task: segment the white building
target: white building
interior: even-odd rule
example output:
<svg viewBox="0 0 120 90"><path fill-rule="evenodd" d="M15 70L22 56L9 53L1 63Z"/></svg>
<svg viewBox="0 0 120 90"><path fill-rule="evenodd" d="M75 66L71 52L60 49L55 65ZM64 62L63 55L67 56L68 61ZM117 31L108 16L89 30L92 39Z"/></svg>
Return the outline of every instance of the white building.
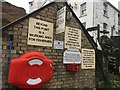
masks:
<svg viewBox="0 0 120 90"><path fill-rule="evenodd" d="M78 17L85 27L86 28L97 26L99 23L100 27L100 31L105 31L110 32L105 34L109 37L112 36L118 36L118 30L120 30L118 25L118 16L120 16L120 15L117 14L120 12L117 8L116 8L110 3L105 0L79 0L81 1L76 0L72 1L74 0L68 0L68 2L71 6L71 7ZM29 7L32 8L37 9L41 6L46 2L55 1L53 0L34 0L33 6ZM97 31L92 31L90 32L89 32L91 36L95 37L94 38L95 41L97 37ZM100 33L100 36L104 35L102 34L104 33ZM40 1L45 1L41 3L40 2ZM32 11L33 11L33 9L29 10ZM39 3L36 3L37 2Z"/></svg>
<svg viewBox="0 0 120 90"><path fill-rule="evenodd" d="M118 20L118 33L120 37L120 13L119 11ZM118 3L118 8L120 12L120 0Z"/></svg>
<svg viewBox="0 0 120 90"><path fill-rule="evenodd" d="M30 13L38 9L39 8L40 8L49 3L55 0L34 0L30 2L29 1L30 8L29 6L29 11Z"/></svg>
<svg viewBox="0 0 120 90"><path fill-rule="evenodd" d="M118 3L118 8L120 11L120 0Z"/></svg>
<svg viewBox="0 0 120 90"><path fill-rule="evenodd" d="M82 0L79 2L76 0L76 4L73 3L75 2L73 2L70 4L74 7L74 5L78 6L76 7L78 8L73 8L73 9L76 14L86 28L97 26L99 23L100 27L100 31L105 31L110 32L105 34L109 37L112 36L118 36L118 30L119 30L118 27L118 14L120 11L116 8L110 3L105 0L90 0L92 1L86 0ZM93 36L95 40L97 37L97 31L92 31L90 32L89 32L91 36ZM104 35L102 34L104 33L100 33L100 36Z"/></svg>

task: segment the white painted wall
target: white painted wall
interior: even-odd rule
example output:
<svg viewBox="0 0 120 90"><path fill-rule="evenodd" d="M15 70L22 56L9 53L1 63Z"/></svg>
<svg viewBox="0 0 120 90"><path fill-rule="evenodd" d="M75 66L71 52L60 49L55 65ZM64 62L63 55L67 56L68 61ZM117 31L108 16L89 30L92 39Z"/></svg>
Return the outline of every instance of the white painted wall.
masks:
<svg viewBox="0 0 120 90"><path fill-rule="evenodd" d="M118 3L118 8L120 11L120 0Z"/></svg>
<svg viewBox="0 0 120 90"><path fill-rule="evenodd" d="M77 3L78 4L78 8L79 9L75 10L74 11L78 17L81 22L82 23L86 22L86 27L84 28L87 28L95 26L94 23L94 7L93 9L94 5L93 0L89 1L87 0L83 0ZM81 7L80 9L81 4L85 3L86 1L86 16L80 16L80 11ZM97 32L95 31L91 31L93 32L89 32L90 35L94 37L95 37L94 39L94 41L97 36Z"/></svg>
<svg viewBox="0 0 120 90"><path fill-rule="evenodd" d="M82 23L85 22L86 22L86 28L92 27L98 25L96 24L100 24L100 29L102 32L103 28L103 23L107 23L108 27L109 34L107 34L109 38L111 35L111 26L112 28L114 24L115 25L115 29L113 33L114 36L117 36L118 28L118 12L108 4L108 17L107 19L104 15L103 17L103 7L104 9L103 3L107 0L92 0L90 1L86 0L82 0L79 2L77 1L78 6L77 11L75 8L75 10L73 9L76 14L79 18ZM86 2L86 5L87 15L83 17L80 17L80 5L83 3ZM97 36L97 32L95 31L89 32L90 34L90 35L94 37L94 40L96 40ZM102 33L101 35L103 35Z"/></svg>
<svg viewBox="0 0 120 90"><path fill-rule="evenodd" d="M103 15L103 6L104 8L103 3L105 2L95 2L94 7L94 12L95 10L94 15L94 25L100 24L100 28L102 32L103 28L103 23L105 22L108 26L107 30L109 31L109 34L107 34L110 38L111 34L111 26L112 28L114 24L115 25L115 29L113 33L113 36L117 36L118 28L118 13L115 9L110 6L109 5L108 3L108 18Z"/></svg>
<svg viewBox="0 0 120 90"><path fill-rule="evenodd" d="M86 27L86 28L94 26L93 25L93 0L83 0L77 1L79 0L74 0L74 1L73 3L73 0L69 0L69 3L71 3L71 5L75 5L74 4L75 1L77 4L77 9L73 9L73 10L76 14L78 18L79 18L82 23L85 22L87 22ZM81 17L80 14L80 8L81 4L85 3L86 1L86 11L87 9L86 14L87 12L86 16Z"/></svg>

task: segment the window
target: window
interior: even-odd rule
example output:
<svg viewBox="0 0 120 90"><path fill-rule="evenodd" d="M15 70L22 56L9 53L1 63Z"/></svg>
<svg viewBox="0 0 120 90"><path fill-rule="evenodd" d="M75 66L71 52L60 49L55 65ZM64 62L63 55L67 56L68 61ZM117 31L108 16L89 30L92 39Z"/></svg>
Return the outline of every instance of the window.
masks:
<svg viewBox="0 0 120 90"><path fill-rule="evenodd" d="M120 36L120 30L118 30L118 36Z"/></svg>
<svg viewBox="0 0 120 90"><path fill-rule="evenodd" d="M75 9L77 9L77 3L75 1L73 7Z"/></svg>
<svg viewBox="0 0 120 90"><path fill-rule="evenodd" d="M103 6L104 6L103 13L104 16L108 16L108 5L104 3Z"/></svg>
<svg viewBox="0 0 120 90"><path fill-rule="evenodd" d="M84 4L81 4L80 9L81 9L80 13L81 15L79 16L83 16L86 15L86 3L82 3Z"/></svg>
<svg viewBox="0 0 120 90"><path fill-rule="evenodd" d="M113 36L113 32L114 30L112 26L111 31L111 36Z"/></svg>
<svg viewBox="0 0 120 90"><path fill-rule="evenodd" d="M103 23L103 30L107 31L107 26L109 26L105 23Z"/></svg>
<svg viewBox="0 0 120 90"><path fill-rule="evenodd" d="M115 31L115 26L114 24L111 28L111 35L112 37Z"/></svg>
<svg viewBox="0 0 120 90"><path fill-rule="evenodd" d="M30 1L32 2L29 2L30 7L33 6L34 1Z"/></svg>
<svg viewBox="0 0 120 90"><path fill-rule="evenodd" d="M68 5L73 9L77 9L77 3L75 2L73 2Z"/></svg>
<svg viewBox="0 0 120 90"><path fill-rule="evenodd" d="M82 24L86 29L86 22L83 22Z"/></svg>
<svg viewBox="0 0 120 90"><path fill-rule="evenodd" d="M118 25L120 25L120 14L118 14Z"/></svg>

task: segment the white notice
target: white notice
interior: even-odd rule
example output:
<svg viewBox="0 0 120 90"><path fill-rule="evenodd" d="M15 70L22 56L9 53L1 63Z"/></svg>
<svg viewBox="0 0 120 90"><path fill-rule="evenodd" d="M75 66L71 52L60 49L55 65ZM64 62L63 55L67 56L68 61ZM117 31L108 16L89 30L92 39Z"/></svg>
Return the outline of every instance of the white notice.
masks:
<svg viewBox="0 0 120 90"><path fill-rule="evenodd" d="M56 34L57 34L61 33L65 31L65 27L66 13L66 6L64 7L57 12L57 16L56 27L57 27L56 30Z"/></svg>
<svg viewBox="0 0 120 90"><path fill-rule="evenodd" d="M79 49L81 49L81 30L76 28L66 27L65 36L65 48Z"/></svg>
<svg viewBox="0 0 120 90"><path fill-rule="evenodd" d="M64 52L63 63L66 64L80 64L81 62L81 54L79 50L75 49L71 49L67 50Z"/></svg>
<svg viewBox="0 0 120 90"><path fill-rule="evenodd" d="M53 23L48 22L41 20L33 18L29 18L29 27L28 36L28 40L27 44L29 45L44 46L52 47L53 39Z"/></svg>
<svg viewBox="0 0 120 90"><path fill-rule="evenodd" d="M55 40L54 43L54 49L63 49L63 41L61 41Z"/></svg>
<svg viewBox="0 0 120 90"><path fill-rule="evenodd" d="M82 67L80 68L85 69L95 69L95 53L94 49L82 49Z"/></svg>

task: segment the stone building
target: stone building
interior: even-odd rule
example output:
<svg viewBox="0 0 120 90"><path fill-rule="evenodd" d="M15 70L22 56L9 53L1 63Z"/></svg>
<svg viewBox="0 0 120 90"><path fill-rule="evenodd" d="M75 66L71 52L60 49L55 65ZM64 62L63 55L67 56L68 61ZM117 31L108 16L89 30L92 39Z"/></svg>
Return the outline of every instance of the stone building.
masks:
<svg viewBox="0 0 120 90"><path fill-rule="evenodd" d="M0 3L0 17L1 15L0 19L1 23L0 21L0 27L1 27L13 21L14 21L19 18L25 15L26 15L26 13L25 9L24 9L20 7L18 7L7 2L3 0L1 0Z"/></svg>
<svg viewBox="0 0 120 90"><path fill-rule="evenodd" d="M55 68L55 72L54 72L52 80L45 85L44 88L94 88L96 87L95 66L95 53L96 45L93 40L79 20L75 14L66 2L53 2L23 17L18 20L11 23L1 28L0 33L0 50L2 50L0 53L0 64L2 67L2 69L0 69L0 80L0 86L3 88L8 88L9 84L7 79L9 66L8 65L10 60L14 58L19 57L25 53L27 52L36 51L41 52L48 58L52 60L53 60L53 64ZM67 58L73 58L71 55L74 55L76 50L81 53L77 55L80 56L82 53L82 57L74 57L75 61L76 59L80 62L77 63L81 70L76 72L71 71L73 72L67 70L67 65L63 60ZM62 23L57 23L59 22L61 17L58 17L57 12L63 8L65 9L64 13L62 17ZM41 31L41 29L39 29L41 25L48 27L49 28L43 29L47 31ZM68 54L66 58L65 51L70 53L70 55ZM88 53L86 53L83 49L88 50ZM40 32L35 33L37 29ZM12 47L10 44L10 41L12 41ZM87 54L90 58L84 56ZM48 23L52 23L49 27ZM83 62L84 58L87 61ZM29 31L34 30L33 33ZM69 48L72 51L70 52L69 52ZM91 50L93 51L91 56ZM64 28L62 27L66 27L66 29ZM42 38L39 36L43 36ZM41 24L39 23L44 22ZM39 24L40 26L37 25Z"/></svg>

